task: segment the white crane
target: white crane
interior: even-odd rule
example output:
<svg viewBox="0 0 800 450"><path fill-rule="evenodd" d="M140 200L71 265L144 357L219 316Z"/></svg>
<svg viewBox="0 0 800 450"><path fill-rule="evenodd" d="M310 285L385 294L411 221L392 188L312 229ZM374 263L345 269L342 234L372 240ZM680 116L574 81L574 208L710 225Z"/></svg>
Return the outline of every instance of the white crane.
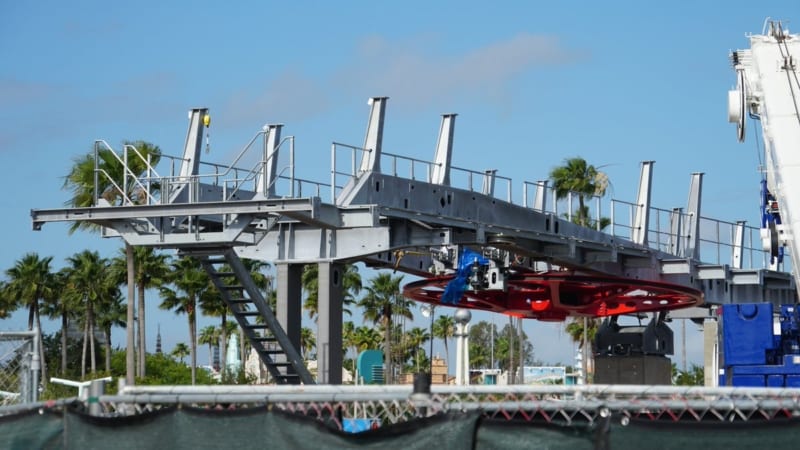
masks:
<svg viewBox="0 0 800 450"><path fill-rule="evenodd" d="M762 189L762 227L761 236L764 249L772 254L771 268L778 268L783 261L784 249L788 248L796 284L800 290L800 246L797 241L800 237L800 77L798 73L800 66L800 34L790 34L781 22L767 20L761 35L748 35L751 49L737 50L730 54L737 77L737 89L729 91L729 121L737 124L737 134L739 141L744 141L746 120L748 116L760 124L763 136L764 158Z"/></svg>

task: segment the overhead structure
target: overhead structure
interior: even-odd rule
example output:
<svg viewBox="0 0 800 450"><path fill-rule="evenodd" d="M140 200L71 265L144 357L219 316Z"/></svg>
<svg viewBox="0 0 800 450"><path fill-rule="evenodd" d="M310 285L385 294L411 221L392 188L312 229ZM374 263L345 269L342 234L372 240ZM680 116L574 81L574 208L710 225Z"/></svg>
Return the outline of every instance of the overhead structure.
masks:
<svg viewBox="0 0 800 450"><path fill-rule="evenodd" d="M181 157L161 156L162 174L151 168L144 174L124 173L135 180L103 180L143 190L144 204L109 204L96 197L94 207L31 210L34 230L51 221L89 221L114 231L131 245L173 249L200 260L250 342L277 383L341 383L343 275L346 264L360 262L370 267L391 269L423 278L406 288L406 294L417 300L460 308L488 310L545 320L561 320L569 315L598 316L676 309L695 305L763 301L787 304L796 300L794 279L789 274L759 266L764 253L741 238L732 243L720 229L726 223L701 217L701 174L692 175L687 212L677 207L667 214L650 206L654 162L643 162L637 203L615 202L600 208L600 198L585 198L593 207L592 226L582 226L572 221L574 194L559 199L547 182L522 182L521 203L512 201L513 182L495 169L469 170L452 165L456 114L443 114L432 162L386 152L382 141L387 97L372 97L364 146L332 143L330 181L314 181L296 177L296 163L320 158L319 152L296 158L293 136L281 137L282 125L266 125L227 166L199 161L206 109L192 109L186 148ZM302 269L316 263L319 275L317 354L316 378L307 371L299 349L302 324ZM240 258L268 261L276 267L277 300L273 311L261 286L257 286ZM127 163L139 154L127 145L118 159ZM252 150L260 161L250 168L239 166ZM600 211L608 211L610 225L602 230ZM96 145L96 154L113 151L104 143ZM109 176L98 169L97 177Z"/></svg>

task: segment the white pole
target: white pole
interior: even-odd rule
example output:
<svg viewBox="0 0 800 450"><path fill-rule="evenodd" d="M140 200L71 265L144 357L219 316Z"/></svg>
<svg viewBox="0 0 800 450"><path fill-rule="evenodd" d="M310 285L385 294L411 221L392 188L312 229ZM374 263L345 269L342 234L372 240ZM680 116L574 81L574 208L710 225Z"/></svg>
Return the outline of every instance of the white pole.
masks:
<svg viewBox="0 0 800 450"><path fill-rule="evenodd" d="M456 341L457 345L456 354L456 385L463 385L463 373L462 369L463 363L463 338L462 340L463 332L463 327L460 323L456 325Z"/></svg>

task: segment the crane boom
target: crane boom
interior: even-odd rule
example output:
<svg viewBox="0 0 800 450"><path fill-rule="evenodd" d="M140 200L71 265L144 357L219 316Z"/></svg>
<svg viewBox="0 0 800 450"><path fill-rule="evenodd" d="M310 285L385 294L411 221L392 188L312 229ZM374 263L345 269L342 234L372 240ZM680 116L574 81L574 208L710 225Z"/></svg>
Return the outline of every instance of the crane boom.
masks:
<svg viewBox="0 0 800 450"><path fill-rule="evenodd" d="M764 249L772 255L771 267L777 268L782 262L784 248L788 248L791 259L791 267L799 290L800 248L798 241L800 234L800 76L797 71L800 66L800 35L789 33L780 22L770 21L768 28L762 35L749 35L750 49L738 50L731 53L731 58L737 77L737 88L728 92L729 121L737 124L737 134L740 141L744 141L746 120L748 116L761 125L764 148L764 160L762 188L762 242Z"/></svg>

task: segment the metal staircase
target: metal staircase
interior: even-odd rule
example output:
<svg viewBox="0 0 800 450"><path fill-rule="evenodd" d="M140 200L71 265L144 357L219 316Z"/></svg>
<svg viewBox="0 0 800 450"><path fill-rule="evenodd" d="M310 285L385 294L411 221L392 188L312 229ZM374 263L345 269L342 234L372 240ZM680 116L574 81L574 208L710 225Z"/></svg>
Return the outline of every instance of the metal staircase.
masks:
<svg viewBox="0 0 800 450"><path fill-rule="evenodd" d="M256 351L274 380L279 384L316 384L305 365L303 359L280 324L241 260L231 248L222 248L217 250L189 251L183 252L198 259L219 291L252 346ZM264 321L258 322L259 316Z"/></svg>

